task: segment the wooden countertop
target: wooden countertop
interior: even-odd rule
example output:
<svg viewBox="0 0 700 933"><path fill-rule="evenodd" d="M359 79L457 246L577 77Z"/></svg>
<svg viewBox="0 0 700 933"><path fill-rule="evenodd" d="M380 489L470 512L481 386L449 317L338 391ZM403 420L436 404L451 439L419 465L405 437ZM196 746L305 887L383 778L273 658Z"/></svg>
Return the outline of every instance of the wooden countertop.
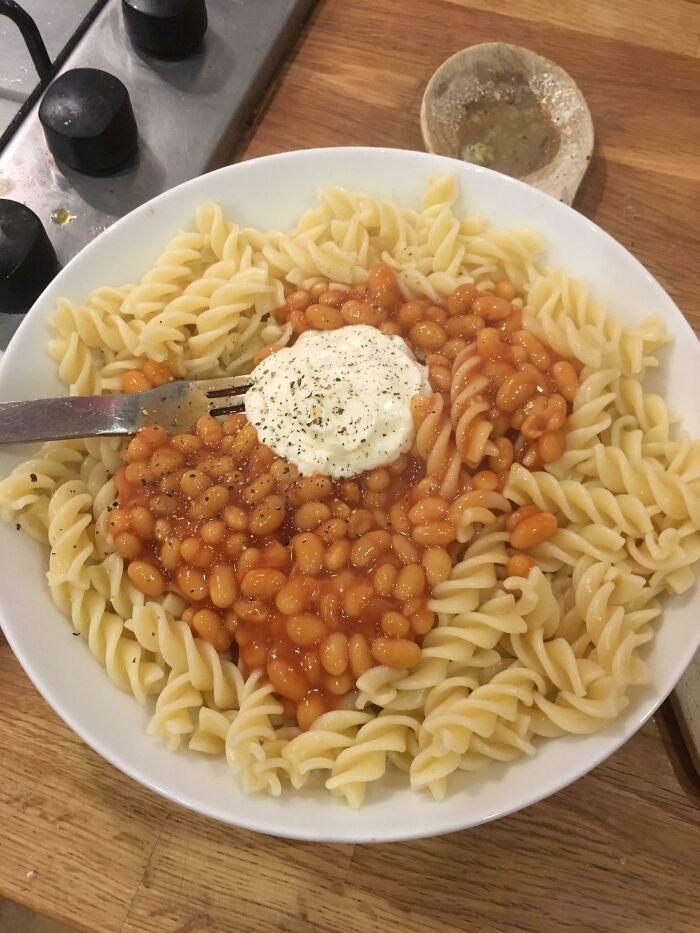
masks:
<svg viewBox="0 0 700 933"><path fill-rule="evenodd" d="M482 930L697 931L697 867L700 862L700 815L697 788L683 785L668 755L676 746L662 739L663 720L650 723L602 766L558 795L497 823L433 840L370 847L292 843L224 827L163 801L116 771L73 735L35 692L4 641L0 641L0 893L45 914L88 930L127 933L225 931L383 931ZM434 68L456 50L476 42L500 40L525 45L554 59L576 78L589 102L597 133L596 153L575 205L634 252L659 279L700 331L700 250L697 213L700 202L700 5L694 0L486 0L322 0L278 78L240 156L245 158L302 147L360 143L422 149L418 117L422 90Z"/></svg>

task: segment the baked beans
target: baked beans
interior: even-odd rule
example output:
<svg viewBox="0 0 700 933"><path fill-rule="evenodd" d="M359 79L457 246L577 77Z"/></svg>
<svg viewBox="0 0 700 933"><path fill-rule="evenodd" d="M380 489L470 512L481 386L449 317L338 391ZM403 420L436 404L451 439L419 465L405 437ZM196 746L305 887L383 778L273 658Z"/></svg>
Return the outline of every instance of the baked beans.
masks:
<svg viewBox="0 0 700 933"><path fill-rule="evenodd" d="M420 654L417 642L434 623L426 607L429 582L446 578L445 551L414 541L415 529L436 524L448 512L448 501L425 495L423 462L406 454L388 467L376 469L357 479L334 482L323 476L302 477L259 443L254 428L238 414L221 423L200 419L193 433L171 436L162 430L141 432L125 447L123 467L116 476L119 500L109 517L115 547L128 563L128 578L150 598L172 589L189 603L182 616L196 634L222 651L237 650L245 669L263 668L281 698L296 709L298 721L307 728L316 716L336 707L360 676L382 657L391 666L414 661ZM248 449L242 461L231 451Z"/></svg>
<svg viewBox="0 0 700 933"><path fill-rule="evenodd" d="M188 431L173 436L157 425L144 429L129 441L122 454L124 465L114 477L119 499L110 512L109 525L115 548L125 561L129 578L148 598L174 591L188 602L182 617L195 633L221 651L237 651L243 670L264 669L273 687L304 730L355 688L356 680L376 663L403 670L419 662L421 640L436 622L427 605L432 588L450 577L460 509L502 490L514 461L535 469L559 459L565 447L565 417L578 389L580 366L555 354L524 327L513 284L504 280L485 293L469 283L458 286L443 304L425 300L404 301L394 272L382 263L371 270L366 284L347 289L321 283L292 293L274 316L298 334L310 329L329 330L349 324L367 324L403 337L427 367L432 387L449 409L455 371L469 353L476 354L472 376L482 375L493 444L477 468L462 466L456 496L448 498L415 450L357 477L335 481L326 476L300 476L297 468L260 443L255 429L241 412L221 422L205 415ZM534 564L525 551L555 533L556 516L527 505L510 514L507 525L511 548L506 569L509 575L526 575ZM121 377L124 391L145 391L173 379L165 365L149 362Z"/></svg>
<svg viewBox="0 0 700 933"><path fill-rule="evenodd" d="M525 550L543 542L552 536L556 531L558 527L557 519L552 513L536 510L522 517L510 531L510 541L514 549Z"/></svg>

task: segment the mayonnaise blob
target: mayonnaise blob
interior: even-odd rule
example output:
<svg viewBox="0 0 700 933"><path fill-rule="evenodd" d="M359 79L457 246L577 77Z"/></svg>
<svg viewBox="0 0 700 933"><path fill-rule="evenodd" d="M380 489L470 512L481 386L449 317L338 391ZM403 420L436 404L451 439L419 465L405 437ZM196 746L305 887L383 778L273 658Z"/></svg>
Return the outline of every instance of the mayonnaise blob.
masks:
<svg viewBox="0 0 700 933"><path fill-rule="evenodd" d="M252 373L253 387L247 392L245 406L248 419L256 427L260 441L297 466L302 475L320 473L334 478L347 477L390 463L410 448L414 433L409 401L418 392L429 392L426 369L416 361L402 337L386 335L374 327L359 324L328 331L309 331L302 333L293 345L275 352L263 360Z"/></svg>

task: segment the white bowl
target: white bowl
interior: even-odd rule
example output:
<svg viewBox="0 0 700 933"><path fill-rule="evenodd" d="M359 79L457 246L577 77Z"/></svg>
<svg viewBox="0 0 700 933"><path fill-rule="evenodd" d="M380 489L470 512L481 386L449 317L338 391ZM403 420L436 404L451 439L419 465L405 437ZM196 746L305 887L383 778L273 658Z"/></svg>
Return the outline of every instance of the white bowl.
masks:
<svg viewBox="0 0 700 933"><path fill-rule="evenodd" d="M52 604L45 583L46 556L40 547L9 524L0 522L0 622L12 648L38 690L64 721L109 762L146 786L187 807L227 823L275 835L323 841L361 842L398 840L433 835L469 827L525 807L568 785L610 755L643 724L674 686L700 641L700 592L668 601L647 657L652 679L647 687L631 691L631 705L610 729L595 735L541 741L536 756L453 779L448 797L439 803L406 788L398 777L369 790L366 806L356 813L322 791L289 792L278 798L244 795L222 758L212 760L189 753L171 754L146 733L149 712L117 689ZM63 270L36 302L0 363L0 399L24 399L65 393L47 353L47 317L60 294L78 300L95 286L133 281L154 261L161 247L178 227L192 225L195 205L214 199L244 225L285 227L311 204L318 186L343 185L418 207L429 172L455 173L462 185L462 210L484 214L497 226L530 226L542 232L550 243L548 259L587 281L612 312L632 323L652 312L660 312L675 342L664 354L665 396L691 432L700 436L700 351L698 342L676 306L649 273L616 241L580 214L525 184L485 169L433 155L398 150L338 148L287 153L234 165L185 183L132 212L89 245ZM0 476L27 456L27 448L0 451Z"/></svg>

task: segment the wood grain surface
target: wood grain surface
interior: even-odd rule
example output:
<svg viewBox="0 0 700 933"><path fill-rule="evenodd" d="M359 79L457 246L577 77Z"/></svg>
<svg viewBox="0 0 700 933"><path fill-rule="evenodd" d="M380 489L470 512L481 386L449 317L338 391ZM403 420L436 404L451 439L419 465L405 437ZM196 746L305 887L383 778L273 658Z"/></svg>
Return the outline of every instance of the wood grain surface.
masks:
<svg viewBox="0 0 700 933"><path fill-rule="evenodd" d="M0 894L77 927L102 933L199 933L205 931L577 931L695 931L699 929L697 866L700 861L700 796L675 760L680 749L662 741L661 720L650 723L604 764L571 787L528 810L480 828L426 841L363 847L293 843L226 828L163 801L111 768L71 733L35 692L5 643L0 640ZM576 78L589 102L597 132L596 152L575 206L611 232L649 267L700 331L700 250L696 209L700 201L700 4L690 0L373 0L322 0L269 92L264 107L237 157L247 158L295 148L353 143L421 148L418 116L422 91L433 70L457 49L481 41L514 41L554 59Z"/></svg>

